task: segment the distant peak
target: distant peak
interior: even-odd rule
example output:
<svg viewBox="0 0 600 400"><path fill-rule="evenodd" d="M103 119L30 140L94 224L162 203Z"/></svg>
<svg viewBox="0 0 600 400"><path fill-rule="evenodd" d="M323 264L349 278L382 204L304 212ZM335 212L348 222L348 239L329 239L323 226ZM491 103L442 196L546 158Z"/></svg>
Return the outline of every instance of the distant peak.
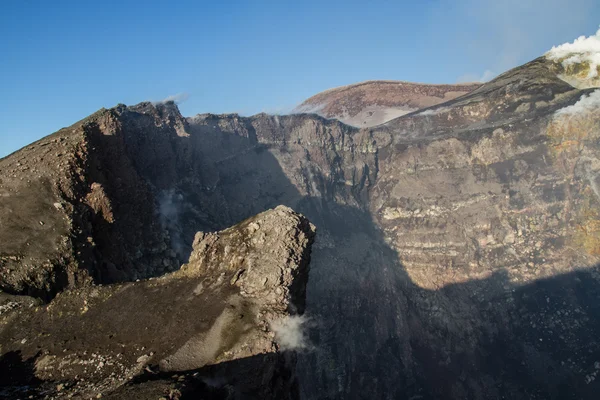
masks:
<svg viewBox="0 0 600 400"><path fill-rule="evenodd" d="M442 103L468 93L480 87L479 83L461 84L426 84L402 81L380 80L371 80L330 89L317 94L304 101L292 112L299 113L314 113L326 118L333 118L355 127L370 127L382 124L390 120L414 111Z"/></svg>

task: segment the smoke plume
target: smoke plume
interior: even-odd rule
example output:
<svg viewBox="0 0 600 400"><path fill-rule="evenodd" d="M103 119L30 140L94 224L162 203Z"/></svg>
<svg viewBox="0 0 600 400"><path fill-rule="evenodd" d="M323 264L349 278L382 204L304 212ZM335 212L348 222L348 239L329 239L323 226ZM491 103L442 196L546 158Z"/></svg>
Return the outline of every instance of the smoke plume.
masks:
<svg viewBox="0 0 600 400"><path fill-rule="evenodd" d="M581 36L571 43L567 43L557 46L555 46L545 55L550 59L557 61L561 60L562 65L566 68L572 64L588 63L590 68L588 78L593 78L598 76L598 68L600 65L600 28L595 35L587 37Z"/></svg>
<svg viewBox="0 0 600 400"><path fill-rule="evenodd" d="M307 336L307 330L310 325L310 319L303 315L294 315L276 321L272 323L271 328L275 333L277 343L282 351L308 349L311 347Z"/></svg>
<svg viewBox="0 0 600 400"><path fill-rule="evenodd" d="M167 96L167 97L162 100L153 102L155 104L163 104L169 102L173 102L176 104L180 104L188 100L189 98L189 94L184 92L185 93L179 93L172 95Z"/></svg>
<svg viewBox="0 0 600 400"><path fill-rule="evenodd" d="M593 92L588 94L584 94L574 105L568 106L556 111L556 116L562 116L573 115L592 111L595 109L600 109L600 90L596 90Z"/></svg>
<svg viewBox="0 0 600 400"><path fill-rule="evenodd" d="M158 204L158 210L161 224L169 233L172 247L178 254L179 258L184 260L189 254L191 250L189 246L184 242L182 228L180 222L180 217L181 211L185 205L182 195L173 189L163 191L157 196Z"/></svg>

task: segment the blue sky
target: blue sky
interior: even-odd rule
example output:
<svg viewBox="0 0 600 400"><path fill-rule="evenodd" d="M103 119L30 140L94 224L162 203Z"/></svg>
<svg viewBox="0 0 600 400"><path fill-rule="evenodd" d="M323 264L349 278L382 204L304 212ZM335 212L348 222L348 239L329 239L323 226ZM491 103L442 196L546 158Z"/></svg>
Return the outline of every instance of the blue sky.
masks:
<svg viewBox="0 0 600 400"><path fill-rule="evenodd" d="M596 0L496 0L330 1L159 1L49 1L3 0L0 5L0 157L82 118L102 107L111 107L119 103L133 104L146 100L160 100L175 94L186 94L180 108L185 116L206 112L237 112L248 116L258 112L284 112L308 97L325 89L370 79L393 79L434 83L448 83L489 77L539 56L554 45L595 33L600 23L600 3Z"/></svg>

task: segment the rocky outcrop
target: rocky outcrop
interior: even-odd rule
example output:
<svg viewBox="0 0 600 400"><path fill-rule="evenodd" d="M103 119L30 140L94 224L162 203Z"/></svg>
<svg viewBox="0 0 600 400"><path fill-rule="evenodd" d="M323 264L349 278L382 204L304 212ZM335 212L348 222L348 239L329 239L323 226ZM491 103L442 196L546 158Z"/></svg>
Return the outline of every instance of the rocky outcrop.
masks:
<svg viewBox="0 0 600 400"><path fill-rule="evenodd" d="M110 394L122 398L145 398L189 394L228 393L233 396L243 393L254 398L294 398L294 381L292 373L294 357L278 353L278 337L272 327L302 310L308 278L308 265L315 228L302 216L283 206L260 214L221 232L197 234L190 260L179 271L157 278L133 283L86 287L62 292L46 306L32 302L29 297L4 296L0 317L0 337L4 383L0 390L2 396L14 398L32 395L48 398L71 397L87 398ZM132 384L143 395L124 395ZM23 365L31 365L28 377ZM179 375L175 381L170 378L173 374Z"/></svg>

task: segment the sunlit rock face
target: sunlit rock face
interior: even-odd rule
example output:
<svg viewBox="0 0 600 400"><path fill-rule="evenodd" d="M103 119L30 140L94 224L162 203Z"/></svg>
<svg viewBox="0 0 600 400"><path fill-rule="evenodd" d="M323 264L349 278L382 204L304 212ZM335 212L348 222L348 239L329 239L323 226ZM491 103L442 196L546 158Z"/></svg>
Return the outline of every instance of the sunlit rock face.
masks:
<svg viewBox="0 0 600 400"><path fill-rule="evenodd" d="M563 62L543 56L459 97L368 128L358 128L315 115L253 116L203 114L184 119L172 103L155 105L147 103L103 111L80 129L64 130L1 161L3 199L14 198L11 217L24 214L20 193L38 192L48 194L32 203L40 213L27 220L29 229L40 237L45 230L37 220L52 208L72 218L46 238L75 250L64 261L53 242L40 241L33 249L17 234L13 252L3 253L4 289L22 293L54 293L65 288L156 276L175 268L209 235L194 242L195 232L216 232L282 203L307 216L318 229L311 255L311 271L305 305L308 333L293 370L300 397L310 399L380 398L385 399L502 399L594 398L599 389L600 280L597 267L600 254L600 161L598 92L565 82ZM59 172L62 166L85 184L73 185ZM27 151L37 157L34 176L26 169ZM65 280L47 278L38 271L64 271ZM60 152L68 158L42 169ZM58 150L72 145L80 153ZM38 178L49 176L47 189Z"/></svg>
<svg viewBox="0 0 600 400"><path fill-rule="evenodd" d="M47 306L27 297L0 293L0 333L2 377L0 381L0 398L159 398L167 393L171 398L208 396L215 398L248 396L254 398L295 399L298 395L297 379L293 373L296 357L292 354L283 354L281 350L292 351L302 343L304 331L301 324L292 325L288 321L302 321L309 270L310 252L316 228L303 216L282 205L252 217L223 231L195 234L190 260L177 271L147 280L109 285L89 285L60 292Z"/></svg>

